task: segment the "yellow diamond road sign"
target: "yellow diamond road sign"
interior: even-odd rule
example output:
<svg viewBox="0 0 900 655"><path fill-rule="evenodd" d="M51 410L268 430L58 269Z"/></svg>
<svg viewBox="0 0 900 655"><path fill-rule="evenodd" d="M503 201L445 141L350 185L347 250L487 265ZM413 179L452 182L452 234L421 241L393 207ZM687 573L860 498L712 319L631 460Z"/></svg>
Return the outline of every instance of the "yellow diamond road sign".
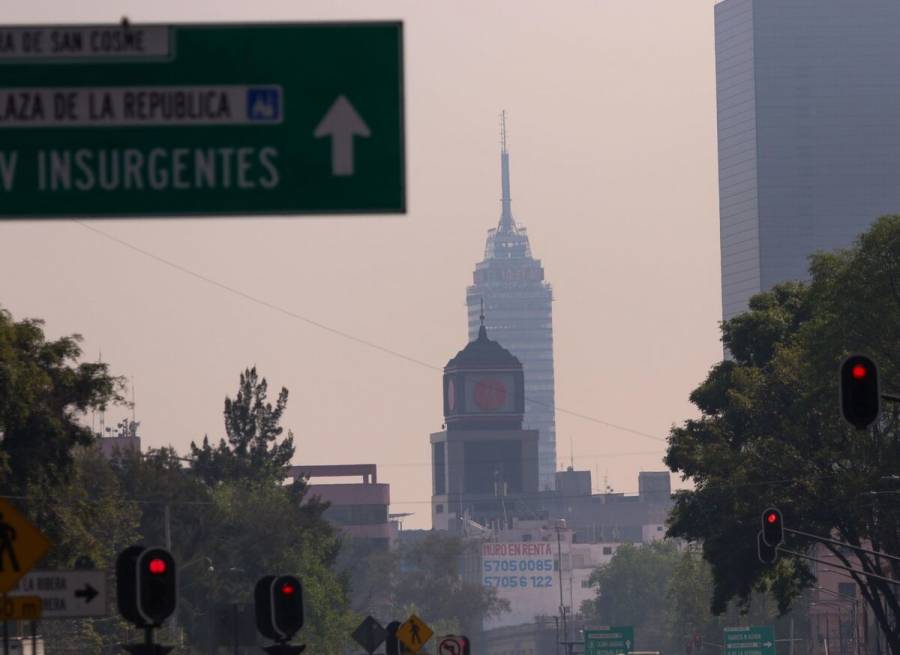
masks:
<svg viewBox="0 0 900 655"><path fill-rule="evenodd" d="M413 614L409 618L406 622L397 629L396 634L397 639L403 643L405 647L413 653L417 653L432 636L433 632L423 620Z"/></svg>
<svg viewBox="0 0 900 655"><path fill-rule="evenodd" d="M50 543L44 535L7 501L0 499L0 594L5 593L14 587L20 579L42 559L50 547Z"/></svg>

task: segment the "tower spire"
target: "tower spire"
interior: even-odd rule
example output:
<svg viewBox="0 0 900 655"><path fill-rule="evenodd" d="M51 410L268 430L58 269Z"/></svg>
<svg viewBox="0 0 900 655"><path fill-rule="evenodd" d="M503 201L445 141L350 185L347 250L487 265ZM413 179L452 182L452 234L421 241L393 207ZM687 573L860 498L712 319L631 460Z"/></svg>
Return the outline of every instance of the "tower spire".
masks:
<svg viewBox="0 0 900 655"><path fill-rule="evenodd" d="M505 110L503 110L500 117L501 143L501 178L502 200L502 208L500 221L498 232L513 232L515 229L515 222L512 216L511 209L510 184L509 171L509 156L507 146L507 137L506 114Z"/></svg>

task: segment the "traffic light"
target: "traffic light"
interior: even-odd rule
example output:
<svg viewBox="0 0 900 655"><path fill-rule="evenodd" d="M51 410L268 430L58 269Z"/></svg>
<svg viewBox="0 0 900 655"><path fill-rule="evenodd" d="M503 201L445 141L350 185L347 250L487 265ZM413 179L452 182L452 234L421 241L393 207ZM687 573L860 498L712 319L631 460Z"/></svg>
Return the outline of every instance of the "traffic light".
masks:
<svg viewBox="0 0 900 655"><path fill-rule="evenodd" d="M881 406L881 400L879 380L877 367L872 359L863 355L851 355L845 359L840 368L840 404L842 417L858 429L866 429L879 417Z"/></svg>
<svg viewBox="0 0 900 655"><path fill-rule="evenodd" d="M461 642L462 647L462 651L461 655L470 655L471 651L471 643L468 637L462 635L458 637L458 641Z"/></svg>
<svg viewBox="0 0 900 655"><path fill-rule="evenodd" d="M400 643L396 636L396 632L401 625L399 621L393 621L384 626L387 633L385 640L385 651L386 655L400 655Z"/></svg>
<svg viewBox="0 0 900 655"><path fill-rule="evenodd" d="M303 624L302 586L299 580L292 576L265 576L258 581L255 588L255 604L257 628L262 635L277 642L285 642L290 640Z"/></svg>
<svg viewBox="0 0 900 655"><path fill-rule="evenodd" d="M764 544L774 549L781 545L784 540L784 532L783 519L780 510L773 508L769 508L762 513L762 524L761 539Z"/></svg>
<svg viewBox="0 0 900 655"><path fill-rule="evenodd" d="M138 610L148 625L158 626L175 611L177 602L176 565L173 556L167 551L161 548L149 548L138 556Z"/></svg>
<svg viewBox="0 0 900 655"><path fill-rule="evenodd" d="M174 612L177 604L176 565L172 554L161 548L146 548L142 546L132 546L119 553L116 564L117 586L117 597L120 614L127 620L138 627L158 627Z"/></svg>
<svg viewBox="0 0 900 655"><path fill-rule="evenodd" d="M775 562L777 558L777 548L767 545L763 539L763 532L759 531L757 535L757 547L758 557L761 563L766 564L771 564Z"/></svg>
<svg viewBox="0 0 900 655"><path fill-rule="evenodd" d="M135 545L127 548L118 555L116 562L117 603L120 615L127 621L141 628L145 624L137 608L137 558L146 549L142 546Z"/></svg>

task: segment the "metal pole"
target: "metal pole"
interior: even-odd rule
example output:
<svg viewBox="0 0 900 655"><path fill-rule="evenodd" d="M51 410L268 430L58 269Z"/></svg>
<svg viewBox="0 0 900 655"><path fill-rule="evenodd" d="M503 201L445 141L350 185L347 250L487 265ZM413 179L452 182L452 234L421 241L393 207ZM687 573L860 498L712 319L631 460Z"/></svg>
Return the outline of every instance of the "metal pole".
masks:
<svg viewBox="0 0 900 655"><path fill-rule="evenodd" d="M790 620L789 627L789 655L794 655L794 631L795 625L793 615Z"/></svg>
<svg viewBox="0 0 900 655"><path fill-rule="evenodd" d="M233 655L239 655L239 650L238 606L237 602L232 604L233 612Z"/></svg>
<svg viewBox="0 0 900 655"><path fill-rule="evenodd" d="M560 641L560 634L559 615L555 617L556 629L556 655L559 655Z"/></svg>
<svg viewBox="0 0 900 655"><path fill-rule="evenodd" d="M31 621L32 651L32 655L37 655L38 652L37 647L37 622L33 620Z"/></svg>
<svg viewBox="0 0 900 655"><path fill-rule="evenodd" d="M568 641L568 636L566 616L563 593L562 570L561 545L560 528L558 524L556 527L558 546L558 572L560 595L560 611L562 620L563 638L564 641Z"/></svg>
<svg viewBox="0 0 900 655"><path fill-rule="evenodd" d="M4 655L9 655L9 642L8 621L4 620L3 623L3 651Z"/></svg>

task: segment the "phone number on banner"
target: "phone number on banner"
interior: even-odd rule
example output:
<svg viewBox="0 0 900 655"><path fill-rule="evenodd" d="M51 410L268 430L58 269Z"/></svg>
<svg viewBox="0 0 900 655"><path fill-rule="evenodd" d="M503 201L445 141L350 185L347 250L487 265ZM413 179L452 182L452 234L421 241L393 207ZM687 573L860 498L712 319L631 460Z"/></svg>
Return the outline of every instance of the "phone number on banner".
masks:
<svg viewBox="0 0 900 655"><path fill-rule="evenodd" d="M483 581L483 585L487 587L508 588L549 588L553 586L553 575L541 575L539 576L484 576Z"/></svg>
<svg viewBox="0 0 900 655"><path fill-rule="evenodd" d="M551 559L534 559L512 560L506 559L500 560L485 559L483 563L484 573L511 572L515 572L554 571L554 561Z"/></svg>

